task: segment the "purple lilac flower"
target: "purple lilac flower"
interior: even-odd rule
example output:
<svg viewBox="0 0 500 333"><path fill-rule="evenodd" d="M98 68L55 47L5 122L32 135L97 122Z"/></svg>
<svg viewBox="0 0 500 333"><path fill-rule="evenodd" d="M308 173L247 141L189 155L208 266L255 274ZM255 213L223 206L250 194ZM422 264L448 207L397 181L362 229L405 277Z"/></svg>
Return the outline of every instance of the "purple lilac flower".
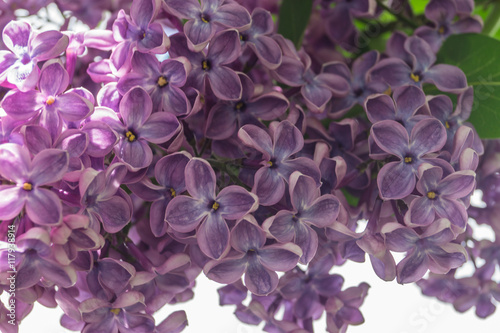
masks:
<svg viewBox="0 0 500 333"><path fill-rule="evenodd" d="M80 121L92 113L94 108L91 102L87 99L82 97L73 90L65 91L69 83L69 76L59 60L49 60L44 65L41 71L38 85L39 91L35 90L31 90L25 92L13 90L3 98L2 105L7 114L17 119L27 119L37 116L37 123L46 128L49 132L54 142L63 129L63 121Z"/></svg>
<svg viewBox="0 0 500 333"><path fill-rule="evenodd" d="M433 23L434 27L422 26L415 30L415 35L425 40L431 47L434 52L438 52L442 44L447 37L453 34L474 33L480 33L483 27L483 23L481 17L477 15L463 16L459 16L458 20L455 20L455 16L458 15L456 5L453 0L432 0L425 6L425 16Z"/></svg>
<svg viewBox="0 0 500 333"><path fill-rule="evenodd" d="M379 53L376 51L371 51L364 54L355 60L352 65L352 74L345 63L337 61L327 63L323 65L323 72L338 75L346 79L349 84L349 93L344 97L339 97L331 100L327 107L327 111L329 115L336 118L341 116L347 112L354 104L358 104L362 105L368 96L377 93L381 93L387 90L387 85L379 81L368 81L368 71L379 61Z"/></svg>
<svg viewBox="0 0 500 333"><path fill-rule="evenodd" d="M311 225L321 228L329 227L335 222L340 210L340 204L337 198L331 194L327 194L320 196L320 192L315 180L308 176L303 175L298 170L292 173L288 182L291 201L293 209L291 211L283 210L279 211L276 215L269 218L263 223L262 228L269 233L281 243L293 242L300 247L303 253L300 259L301 263L306 264L314 258L318 247L318 237L316 231L311 228Z"/></svg>
<svg viewBox="0 0 500 333"><path fill-rule="evenodd" d="M310 318L322 313L325 305L321 302L321 298L325 298L337 295L341 290L344 280L339 274L329 274L330 269L334 266L332 255L326 255L310 262L307 272L303 272L298 269L286 273L280 280L279 292L287 299L295 299L293 310L294 315L298 318L303 319Z"/></svg>
<svg viewBox="0 0 500 333"><path fill-rule="evenodd" d="M278 118L287 110L289 103L285 96L277 92L271 92L259 95L255 95L255 86L252 81L247 75L240 73L239 76L243 87L240 101L220 101L212 107L207 118L205 134L209 138L220 140L229 138L240 128L246 124L253 124L259 126L263 126L258 119L267 120L272 120Z"/></svg>
<svg viewBox="0 0 500 333"><path fill-rule="evenodd" d="M174 197L167 207L165 221L175 230L181 232L191 232L200 225L197 231L197 241L203 253L213 259L217 259L224 255L229 249L229 230L226 220L236 220L255 210L258 206L258 199L254 194L247 192L244 188L234 185L226 187L216 195L216 179L214 171L204 159L194 158L186 164L185 173L186 188L191 197L183 195Z"/></svg>
<svg viewBox="0 0 500 333"><path fill-rule="evenodd" d="M118 44L114 47L111 55L110 60L117 74L125 74L130 68L130 64L134 51L145 53L162 54L166 52L170 45L169 39L163 30L163 28L159 22L153 22L161 9L161 0L134 0L130 9L130 16L125 14L125 10L120 10L116 19L113 24L113 37Z"/></svg>
<svg viewBox="0 0 500 333"><path fill-rule="evenodd" d="M187 152L180 152L171 154L160 159L155 166L155 178L159 185L155 185L146 177L140 182L127 186L138 196L144 200L149 201L153 201L150 208L150 222L151 230L156 237L160 237L166 233L167 229L167 225L164 220L165 216L165 212L168 204L172 199L182 193L186 190L184 175L185 168L191 157Z"/></svg>
<svg viewBox="0 0 500 333"><path fill-rule="evenodd" d="M137 171L150 165L152 161L153 157L152 151L147 142L159 144L167 141L173 137L180 129L180 124L174 114L167 112L157 112L152 114L152 109L153 105L150 97L144 89L136 86L125 94L122 99L119 106L122 122L115 113L106 112L103 110L102 115L98 115L105 122L117 133L120 138L119 143L115 145L114 149L117 157L126 164L131 171Z"/></svg>
<svg viewBox="0 0 500 333"><path fill-rule="evenodd" d="M256 173L254 179L254 184L252 190L259 198L259 204L268 206L275 204L283 197L285 190L285 185L293 171L299 171L304 174L313 178L319 186L320 172L317 165L310 159L305 157L292 158L290 157L302 149L304 142L302 134L293 124L288 121L281 121L274 131L273 140L269 134L264 130L254 125L245 125L238 131L238 136L245 145L255 149L263 154L262 166Z"/></svg>
<svg viewBox="0 0 500 333"><path fill-rule="evenodd" d="M22 91L27 91L33 88L38 81L39 71L36 63L59 56L67 47L69 38L58 31L53 31L39 32L33 31L30 25L25 22L11 21L4 29L2 34L3 42L13 52L5 51L0 51L0 80L3 86L16 87Z"/></svg>
<svg viewBox="0 0 500 333"><path fill-rule="evenodd" d="M132 59L132 72L125 75L121 78L117 85L118 92L123 95L136 86L140 86L146 90L151 96L153 103L153 112L162 111L167 111L179 116L186 116L191 110L191 105L184 92L180 89L186 82L187 76L191 67L190 63L185 58L171 59L167 59L159 63L156 57L153 55L136 52Z"/></svg>
<svg viewBox="0 0 500 333"><path fill-rule="evenodd" d="M132 213L132 204L128 195L119 187L126 173L127 167L122 163L114 163L105 170L99 171L89 168L85 169L82 173L79 180L79 190L81 199L82 213L90 217L90 227L97 232L100 232L100 224L102 223L104 230L111 233L119 232L130 220Z"/></svg>
<svg viewBox="0 0 500 333"><path fill-rule="evenodd" d="M364 104L365 110L369 120L373 123L384 120L394 120L400 123L410 132L416 122L422 118L420 117L414 117L416 112L426 103L426 98L424 93L420 88L410 85L406 85L396 88L394 91L392 100L390 96L384 94L380 94L369 97Z"/></svg>
<svg viewBox="0 0 500 333"><path fill-rule="evenodd" d="M140 292L134 291L129 291L118 295L112 303L99 298L91 298L84 301L78 306L81 312L83 321L87 323L82 331L83 333L102 332L152 332L155 324L152 316L140 312L145 308L144 297Z"/></svg>
<svg viewBox="0 0 500 333"><path fill-rule="evenodd" d="M345 78L339 75L323 72L316 74L311 68L311 60L308 54L304 52L298 54L289 40L285 40L280 34L274 37L284 52L281 65L271 73L279 81L293 87L300 87L301 94L307 106L311 112L320 113L324 111L327 104L333 96L337 97L344 96L349 92L349 85Z"/></svg>
<svg viewBox="0 0 500 333"><path fill-rule="evenodd" d="M460 93L467 88L467 80L465 74L457 67L445 64L439 64L435 65L436 57L429 44L419 37L413 36L407 38L404 44L404 51L408 62L397 58L388 58L382 60L372 68L370 75L373 80L380 80L389 84L393 89L406 84L412 84L421 87L423 83L433 83L440 91L455 93Z"/></svg>
<svg viewBox="0 0 500 333"><path fill-rule="evenodd" d="M362 305L370 287L367 283L362 282L361 284L356 287L351 287L342 291L337 295L329 297L325 305L325 309L327 317L327 328L328 332L345 332L348 325L359 325L364 322L364 318L359 309L361 305Z"/></svg>
<svg viewBox="0 0 500 333"><path fill-rule="evenodd" d="M416 181L415 177L419 166L424 162L426 162L443 167L447 170L451 168L445 161L437 158L426 157L427 154L438 151L444 146L446 139L446 135L444 127L437 119L425 119L418 122L413 128L409 137L407 130L402 125L395 121L391 120L386 120L380 121L373 125L371 131L371 135L378 146L385 152L398 157L400 161L390 162L383 166L378 175L377 180L381 198L386 199L402 199L411 193L415 187Z"/></svg>
<svg viewBox="0 0 500 333"><path fill-rule="evenodd" d="M406 257L397 264L397 280L400 284L415 282L421 279L428 270L435 273L446 274L450 269L460 267L467 259L467 253L461 245L450 242L455 239L455 235L452 230L450 221L446 219L440 219L430 225L420 236L414 229L403 226L398 223L387 223L382 227L381 232L384 235L387 248L392 251L399 252L407 252Z"/></svg>
<svg viewBox="0 0 500 333"><path fill-rule="evenodd" d="M436 214L442 218L447 218L454 225L461 229L465 228L467 221L467 215L466 206L459 199L467 196L475 188L475 174L472 170L460 171L454 172L443 179L443 171L441 167L433 166L424 163L419 168L419 181L417 182L416 189L422 196L415 199L411 202L410 207L405 217L405 221L408 225L413 224L420 226L427 226L433 222Z"/></svg>
<svg viewBox="0 0 500 333"><path fill-rule="evenodd" d="M281 64L282 58L282 52L278 44L275 40L269 36L274 32L274 25L271 14L270 12L262 8L255 8L252 14L251 21L251 25L249 29L240 32L240 38L243 48L246 44L255 53L263 65L269 69L276 69Z"/></svg>
<svg viewBox="0 0 500 333"><path fill-rule="evenodd" d="M199 52L203 50L216 33L218 27L233 28L240 30L245 30L249 28L251 23L251 17L247 10L242 6L234 2L226 2L218 0L203 0L200 2L196 0L165 0L167 10L179 18L188 20L184 25L183 29L188 41L189 48L195 52Z"/></svg>
<svg viewBox="0 0 500 333"><path fill-rule="evenodd" d="M225 258L219 261L211 261L205 265L204 270L207 277L218 282L227 284L232 283L240 279L243 274L245 274L245 285L251 292L257 295L267 295L276 289L279 280L276 271L288 271L295 267L302 253L299 247L293 244L277 244L264 246L266 239L265 232L261 229L253 218L247 217L239 222L231 232L231 245L238 253L233 256Z"/></svg>
<svg viewBox="0 0 500 333"><path fill-rule="evenodd" d="M227 66L238 58L241 52L241 46L237 31L232 29L219 32L212 39L206 53L204 52L195 53L189 50L187 46L187 38L182 34L177 34L171 37L172 47L169 52L172 57L178 57L182 56L188 59L192 66L192 70L189 75L186 85L194 88L204 93L206 90L206 84L209 82L215 96L220 99L225 100L240 100L242 93L242 86L238 75L231 69Z"/></svg>
<svg viewBox="0 0 500 333"><path fill-rule="evenodd" d="M69 157L68 152L58 149L47 149L42 151L31 160L30 154L26 148L12 143L7 143L0 146L0 175L5 179L15 184L11 185L0 185L0 195L2 199L0 203L0 220L7 220L15 217L25 208L28 216L34 223L42 225L59 225L62 221L62 204L56 194L42 186L59 181L64 175L68 167Z"/></svg>
<svg viewBox="0 0 500 333"><path fill-rule="evenodd" d="M353 23L353 17L370 17L375 14L376 4L375 0L335 0L335 7L328 13L328 17L326 19L326 31L329 37L335 42L340 43L347 39L351 34L356 33L356 29Z"/></svg>
<svg viewBox="0 0 500 333"><path fill-rule="evenodd" d="M16 239L17 252L15 253L16 259L16 289L21 290L31 287L40 282L42 277L46 284L54 284L64 288L68 288L76 283L77 277L75 269L71 266L59 264L52 259L51 241L49 233L44 228L32 227ZM6 250L0 252L0 258L2 262L0 269L3 273L12 269L3 266L7 264L7 257L8 251Z"/></svg>

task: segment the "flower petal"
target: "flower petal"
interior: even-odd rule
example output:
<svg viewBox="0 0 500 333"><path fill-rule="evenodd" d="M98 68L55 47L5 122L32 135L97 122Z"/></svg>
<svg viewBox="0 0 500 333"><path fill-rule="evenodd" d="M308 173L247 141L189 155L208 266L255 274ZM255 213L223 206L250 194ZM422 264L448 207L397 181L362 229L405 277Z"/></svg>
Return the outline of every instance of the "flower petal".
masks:
<svg viewBox="0 0 500 333"><path fill-rule="evenodd" d="M204 254L213 259L219 259L230 249L229 242L229 229L225 220L220 214L214 213L210 213L205 221L200 226L197 232L197 239L199 247Z"/></svg>

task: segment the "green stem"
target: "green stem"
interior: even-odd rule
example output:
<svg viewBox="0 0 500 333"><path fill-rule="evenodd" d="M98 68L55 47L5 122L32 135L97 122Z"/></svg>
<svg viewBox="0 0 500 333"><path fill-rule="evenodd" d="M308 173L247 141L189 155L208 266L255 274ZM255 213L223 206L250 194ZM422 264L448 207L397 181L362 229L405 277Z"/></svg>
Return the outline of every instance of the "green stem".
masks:
<svg viewBox="0 0 500 333"><path fill-rule="evenodd" d="M382 1L378 0L377 0L377 4L382 8L387 11L392 15L399 19L401 21L405 23L412 28L417 28L418 26L417 24L406 17L405 16L395 12L389 7L382 3Z"/></svg>
<svg viewBox="0 0 500 333"><path fill-rule="evenodd" d="M490 36L494 36L498 31L500 27L500 3L496 2L492 3L493 8L491 10L485 22L482 33Z"/></svg>

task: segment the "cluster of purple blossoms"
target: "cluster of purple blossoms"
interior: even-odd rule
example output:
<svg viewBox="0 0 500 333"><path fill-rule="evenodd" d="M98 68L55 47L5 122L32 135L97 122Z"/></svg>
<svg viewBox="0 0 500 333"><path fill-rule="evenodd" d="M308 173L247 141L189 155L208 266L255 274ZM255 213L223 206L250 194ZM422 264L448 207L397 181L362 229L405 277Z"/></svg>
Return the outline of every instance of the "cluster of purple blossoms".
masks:
<svg viewBox="0 0 500 333"><path fill-rule="evenodd" d="M387 40L385 52L370 50L362 54L355 53L360 33L355 20L376 19L384 9L376 0L316 0L300 48L279 33L272 17L280 11L279 1L223 0L135 0L78 2L57 0L54 8L69 15L59 30L40 31L18 18L15 10L23 6L32 15L51 1L29 1L21 6L13 0L2 9L2 50L0 54L0 242L8 243L15 238L15 246L0 247L0 293L9 293L9 274L16 272L16 291L9 299L16 304L17 316L9 320L9 305L0 304L0 331L14 333L36 303L62 307L61 326L86 333L107 332L178 333L189 323L185 311L174 312L158 324L152 316L162 307L192 299L196 278L201 274L224 285L219 291L221 305L235 305L237 319L271 333L314 333L313 322L325 313L327 332L338 333L365 321L360 309L370 287L366 283L345 289L344 278L334 271L349 260L363 263L367 253L376 274L382 279L403 284L417 282L424 294L449 302L460 312L475 306L478 317L491 316L500 297L500 286L493 276L500 263L500 241L474 239L468 217L500 234L497 203L500 199L500 145L497 141L483 142L467 119L472 112L473 88L460 68L437 62L436 54L447 37L453 34L482 31L482 20L472 14L473 1L430 0L422 18L428 24L415 29L412 36L397 31ZM455 278L455 272L468 260L484 259L470 278ZM485 207L471 206L471 198L476 188L482 190ZM70 31L71 17L89 28L84 32ZM430 87L443 93L429 96L423 88ZM396 263L394 252L404 253L404 258Z"/></svg>

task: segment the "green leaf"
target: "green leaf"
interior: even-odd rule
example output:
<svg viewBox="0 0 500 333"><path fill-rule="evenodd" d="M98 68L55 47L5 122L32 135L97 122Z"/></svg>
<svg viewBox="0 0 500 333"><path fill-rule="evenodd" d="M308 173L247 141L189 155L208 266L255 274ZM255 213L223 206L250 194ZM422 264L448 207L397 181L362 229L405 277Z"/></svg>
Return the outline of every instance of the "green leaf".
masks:
<svg viewBox="0 0 500 333"><path fill-rule="evenodd" d="M500 63L497 56L500 54L500 41L484 35L476 34L465 34L450 36L443 45L438 54L438 62L458 66L467 76L468 84L474 86L474 101L471 116L469 120L474 126L482 139L500 138Z"/></svg>
<svg viewBox="0 0 500 333"><path fill-rule="evenodd" d="M297 48L300 48L304 32L308 24L311 14L313 2L312 0L283 0L280 10L279 15L278 33L291 40Z"/></svg>
<svg viewBox="0 0 500 333"><path fill-rule="evenodd" d="M349 193L345 188L341 188L341 191L346 199L349 205L353 207L357 207L359 202L360 198L357 197Z"/></svg>

